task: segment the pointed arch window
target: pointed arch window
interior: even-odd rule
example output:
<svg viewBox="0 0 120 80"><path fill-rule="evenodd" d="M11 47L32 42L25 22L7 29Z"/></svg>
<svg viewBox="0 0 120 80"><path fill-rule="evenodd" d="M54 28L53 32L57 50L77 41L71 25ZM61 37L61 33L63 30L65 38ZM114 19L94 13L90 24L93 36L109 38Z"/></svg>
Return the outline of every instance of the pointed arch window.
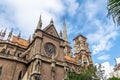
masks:
<svg viewBox="0 0 120 80"><path fill-rule="evenodd" d="M3 53L5 53L5 50L7 49L3 48L0 52Z"/></svg>
<svg viewBox="0 0 120 80"><path fill-rule="evenodd" d="M8 57L10 54L10 50L8 50L6 54Z"/></svg>
<svg viewBox="0 0 120 80"><path fill-rule="evenodd" d="M84 64L88 64L88 60L87 56L84 56L83 59Z"/></svg>
<svg viewBox="0 0 120 80"><path fill-rule="evenodd" d="M14 51L14 56L16 56L16 51Z"/></svg>
<svg viewBox="0 0 120 80"><path fill-rule="evenodd" d="M2 67L0 67L0 77L2 74Z"/></svg>
<svg viewBox="0 0 120 80"><path fill-rule="evenodd" d="M22 71L20 71L18 76L18 80L22 80Z"/></svg>

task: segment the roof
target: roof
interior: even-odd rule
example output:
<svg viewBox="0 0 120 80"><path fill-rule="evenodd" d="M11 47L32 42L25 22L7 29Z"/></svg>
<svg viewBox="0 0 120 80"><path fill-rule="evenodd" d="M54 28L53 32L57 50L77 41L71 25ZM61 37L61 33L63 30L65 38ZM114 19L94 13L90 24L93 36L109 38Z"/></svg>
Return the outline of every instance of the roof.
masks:
<svg viewBox="0 0 120 80"><path fill-rule="evenodd" d="M71 56L65 56L65 59L72 62L76 62L75 58L69 57Z"/></svg>
<svg viewBox="0 0 120 80"><path fill-rule="evenodd" d="M15 43L16 43L25 47L27 47L29 45L29 41L18 37L17 36L13 36L12 38L12 42Z"/></svg>
<svg viewBox="0 0 120 80"><path fill-rule="evenodd" d="M74 40L79 37L79 36L84 38L87 39L86 37L80 34L73 39Z"/></svg>

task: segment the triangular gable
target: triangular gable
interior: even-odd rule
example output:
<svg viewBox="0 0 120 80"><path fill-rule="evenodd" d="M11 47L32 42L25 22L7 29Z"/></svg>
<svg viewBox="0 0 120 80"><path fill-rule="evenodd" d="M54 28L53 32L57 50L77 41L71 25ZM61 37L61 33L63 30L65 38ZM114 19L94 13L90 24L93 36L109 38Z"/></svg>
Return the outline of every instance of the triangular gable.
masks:
<svg viewBox="0 0 120 80"><path fill-rule="evenodd" d="M42 30L45 31L45 32L58 38L60 38L58 34L56 29L55 29L54 25L48 25L47 27Z"/></svg>

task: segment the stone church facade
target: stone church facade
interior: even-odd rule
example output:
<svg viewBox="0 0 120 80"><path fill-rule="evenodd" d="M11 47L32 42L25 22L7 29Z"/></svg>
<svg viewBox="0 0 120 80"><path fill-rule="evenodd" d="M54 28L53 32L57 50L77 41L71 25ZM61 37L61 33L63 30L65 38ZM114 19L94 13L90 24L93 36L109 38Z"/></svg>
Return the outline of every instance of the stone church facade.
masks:
<svg viewBox="0 0 120 80"><path fill-rule="evenodd" d="M42 27L42 21L40 16L37 27L33 34L32 39L33 40L30 39L26 40L21 38L20 34L19 32L18 36L13 35L13 28L9 33L7 39L4 39L4 38L6 34L6 28L5 30L0 32L0 80L63 80L66 78L68 78L67 74L70 72L74 72L78 74L80 74L80 71L83 69L93 66L91 55L88 45L87 40L87 38L82 35L79 35L73 39L74 41L74 58L72 54L72 49L69 43L67 36L66 25L65 21L63 27L64 25L63 31L60 32L60 34L58 34L55 28L53 20L51 20L48 26L43 29L41 29Z"/></svg>

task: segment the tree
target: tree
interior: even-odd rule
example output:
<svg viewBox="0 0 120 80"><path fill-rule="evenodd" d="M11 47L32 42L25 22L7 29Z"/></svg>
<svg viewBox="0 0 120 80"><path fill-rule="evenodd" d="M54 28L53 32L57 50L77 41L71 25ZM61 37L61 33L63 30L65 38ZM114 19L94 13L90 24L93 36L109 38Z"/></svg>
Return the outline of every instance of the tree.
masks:
<svg viewBox="0 0 120 80"><path fill-rule="evenodd" d="M101 80L106 80L106 76L105 75L104 76L105 72L103 69L102 65L100 63L97 68L96 74L99 78Z"/></svg>
<svg viewBox="0 0 120 80"><path fill-rule="evenodd" d="M83 69L80 74L77 74L73 72L70 72L68 76L69 76L69 79L64 79L67 80L98 80L98 78L95 73L97 69L95 68L97 67L91 67L88 69Z"/></svg>
<svg viewBox="0 0 120 80"><path fill-rule="evenodd" d="M108 0L108 6L107 4L108 10L108 16L112 16L114 22L118 24L119 26L120 24L120 0Z"/></svg>
<svg viewBox="0 0 120 80"><path fill-rule="evenodd" d="M72 71L69 75L69 80L92 80L92 76L89 74L85 73L77 74L73 72Z"/></svg>
<svg viewBox="0 0 120 80"><path fill-rule="evenodd" d="M110 78L107 80L120 80L120 78L114 77Z"/></svg>

